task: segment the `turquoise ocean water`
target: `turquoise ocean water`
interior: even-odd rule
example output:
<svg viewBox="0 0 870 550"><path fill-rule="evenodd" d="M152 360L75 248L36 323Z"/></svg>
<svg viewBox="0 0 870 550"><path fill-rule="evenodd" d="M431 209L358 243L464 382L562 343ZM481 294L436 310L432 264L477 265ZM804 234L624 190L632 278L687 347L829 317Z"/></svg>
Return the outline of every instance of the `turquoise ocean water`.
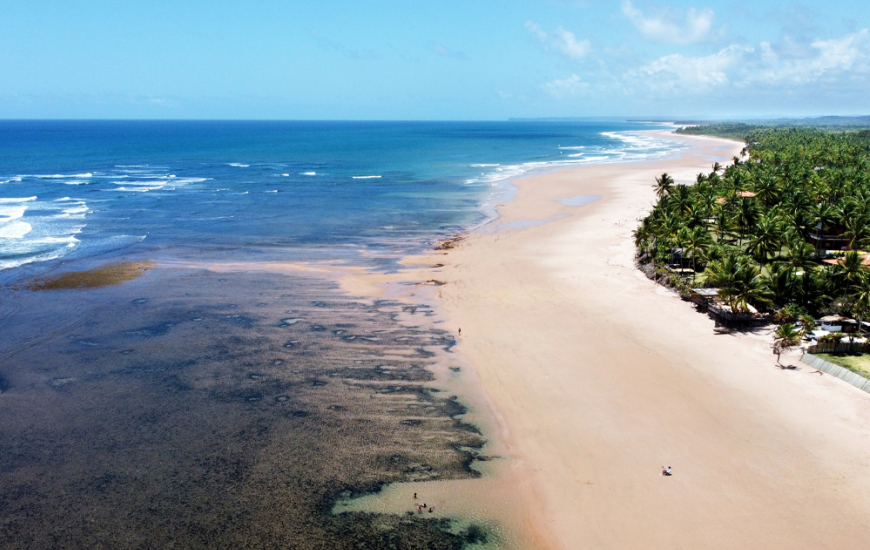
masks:
<svg viewBox="0 0 870 550"><path fill-rule="evenodd" d="M402 255L428 249L438 238L486 223L494 205L509 196L511 178L560 166L660 158L674 153L679 144L641 132L662 126L612 121L589 122L156 122L0 121L0 419L0 548L186 548L337 548L459 548L462 543L451 519L483 525L497 548L511 530L490 522L485 505L468 518L445 506L433 514L391 514L331 513L333 504L350 495L370 493L391 482L478 478L475 462L488 458L486 427L466 424L476 419L452 388L474 386L451 352L457 340L426 292L399 300L348 297L331 278L299 270L261 269L257 262L327 260L392 271ZM27 279L80 270L119 260L153 260L162 266L124 284L85 289L32 291ZM437 369L449 364L449 385L433 389ZM582 208L585 197L565 197L567 204ZM206 269L219 262L240 266Z"/></svg>
<svg viewBox="0 0 870 550"><path fill-rule="evenodd" d="M438 237L486 220L488 206L503 196L506 181L525 173L566 165L657 158L673 153L678 144L638 133L663 126L610 120L575 122L259 122L127 121L0 121L0 282L8 282L57 268L59 262L103 259L131 253L177 256L231 254L247 258L333 258L378 263L380 250L411 252L421 250Z"/></svg>

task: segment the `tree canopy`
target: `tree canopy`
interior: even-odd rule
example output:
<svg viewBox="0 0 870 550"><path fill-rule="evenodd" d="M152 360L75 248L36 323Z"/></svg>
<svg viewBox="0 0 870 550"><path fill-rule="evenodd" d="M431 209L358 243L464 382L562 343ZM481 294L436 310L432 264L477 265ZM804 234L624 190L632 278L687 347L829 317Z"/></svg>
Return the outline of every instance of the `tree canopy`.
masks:
<svg viewBox="0 0 870 550"><path fill-rule="evenodd" d="M667 173L657 177L654 187L658 200L649 215L643 219L633 235L642 261L653 262L663 268L679 259L681 267L692 267L692 284L720 288L719 296L736 311L747 311L750 305L760 308L793 306L815 314L838 313L866 316L870 270L864 250L870 247L870 137L859 131L834 131L806 128L763 128L741 125L738 130L750 132L742 155L727 166L714 165L711 172L699 174L692 185L677 184Z"/></svg>

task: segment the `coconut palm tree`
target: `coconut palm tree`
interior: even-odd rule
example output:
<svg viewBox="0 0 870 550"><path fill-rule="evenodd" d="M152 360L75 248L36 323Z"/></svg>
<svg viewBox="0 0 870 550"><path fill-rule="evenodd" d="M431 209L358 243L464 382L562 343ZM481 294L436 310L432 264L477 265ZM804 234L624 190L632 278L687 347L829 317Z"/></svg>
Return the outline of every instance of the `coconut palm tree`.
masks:
<svg viewBox="0 0 870 550"><path fill-rule="evenodd" d="M782 263L775 263L770 266L769 272L765 275L766 285L771 292L774 303L783 306L787 305L794 295L796 278L794 269L787 265Z"/></svg>
<svg viewBox="0 0 870 550"><path fill-rule="evenodd" d="M823 202L816 205L812 210L812 216L815 223L816 235L816 251L817 257L821 257L822 251L821 239L826 229L836 222L838 215L837 209L832 205L826 202Z"/></svg>
<svg viewBox="0 0 870 550"><path fill-rule="evenodd" d="M781 247L780 241L781 235L781 223L779 218L775 215L761 216L754 227L747 246L746 251L762 264L767 263L768 258L772 255L778 253Z"/></svg>
<svg viewBox="0 0 870 550"><path fill-rule="evenodd" d="M857 213L844 220L844 226L846 230L843 236L849 239L849 248L855 250L870 243L870 221L865 213L857 214Z"/></svg>
<svg viewBox="0 0 870 550"><path fill-rule="evenodd" d="M754 226L759 217L759 210L757 202L754 197L741 197L737 202L737 209L735 215L735 221L740 233L740 241L742 241L748 229Z"/></svg>
<svg viewBox="0 0 870 550"><path fill-rule="evenodd" d="M788 245L788 249L786 263L794 269L810 269L816 265L813 258L814 252L813 246L802 240L797 236L792 236L792 240Z"/></svg>
<svg viewBox="0 0 870 550"><path fill-rule="evenodd" d="M774 352L777 356L777 363L781 368L785 368L781 363L781 354L785 351L799 345L802 337L801 333L791 322L778 326L774 334L775 338L773 346Z"/></svg>
<svg viewBox="0 0 870 550"><path fill-rule="evenodd" d="M696 281L697 264L697 257L703 258L706 250L712 243L712 239L708 232L703 228L699 226L691 229L684 227L680 233L680 242L683 249L692 259L692 270L693 268L692 283Z"/></svg>
<svg viewBox="0 0 870 550"><path fill-rule="evenodd" d="M659 199L669 194L674 183L674 179L666 173L664 173L659 177L655 177L656 184L655 188L656 194Z"/></svg>
<svg viewBox="0 0 870 550"><path fill-rule="evenodd" d="M859 283L868 270L862 263L863 258L855 251L849 251L833 267L831 273L833 282L845 295L852 288Z"/></svg>
<svg viewBox="0 0 870 550"><path fill-rule="evenodd" d="M750 304L760 307L772 305L772 293L765 283L758 266L744 256L734 254L708 264L708 282L719 288L719 294L728 304L734 313L747 312Z"/></svg>

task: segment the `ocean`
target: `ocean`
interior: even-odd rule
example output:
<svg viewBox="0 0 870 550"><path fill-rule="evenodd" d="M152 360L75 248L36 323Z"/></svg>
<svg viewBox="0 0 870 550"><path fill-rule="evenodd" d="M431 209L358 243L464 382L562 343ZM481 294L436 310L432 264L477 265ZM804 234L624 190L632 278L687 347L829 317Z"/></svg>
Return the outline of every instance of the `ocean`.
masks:
<svg viewBox="0 0 870 550"><path fill-rule="evenodd" d="M43 272L62 262L144 252L177 255L231 252L356 261L377 257L379 248L402 253L418 251L436 238L485 221L491 205L504 195L505 182L526 172L566 165L650 159L672 154L677 144L637 133L663 126L615 121L583 122L209 122L167 121L0 121L0 284Z"/></svg>
<svg viewBox="0 0 870 550"><path fill-rule="evenodd" d="M336 505L396 482L413 483L424 499L428 480L472 480L486 474L482 464L493 460L479 412L461 395L474 382L452 351L457 337L439 316L436 289L425 281L407 281L408 294L388 299L348 295L331 276L305 265L396 271L403 255L431 248L439 239L488 222L496 204L510 194L512 177L569 165L652 159L674 154L678 145L640 132L662 126L620 122L180 122L0 121L0 547L12 550L39 548L275 548L351 550L361 548L513 548L511 529L488 516L485 493L478 513L463 517L445 503L426 515L409 503L406 515L340 510ZM142 270L139 277L115 277L114 264ZM579 208L587 201L583 196L563 199Z"/></svg>

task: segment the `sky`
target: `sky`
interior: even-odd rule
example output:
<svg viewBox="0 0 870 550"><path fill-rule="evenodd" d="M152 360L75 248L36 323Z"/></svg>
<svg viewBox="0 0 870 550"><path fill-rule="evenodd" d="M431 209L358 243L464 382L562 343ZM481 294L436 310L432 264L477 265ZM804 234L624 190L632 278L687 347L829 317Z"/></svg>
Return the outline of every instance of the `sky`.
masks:
<svg viewBox="0 0 870 550"><path fill-rule="evenodd" d="M640 0L419 0L313 1L283 0L77 0L3 0L0 21L0 118L495 120L517 117L555 117L726 118L870 114L870 11L865 0L837 0L796 2L708 0L663 2Z"/></svg>

